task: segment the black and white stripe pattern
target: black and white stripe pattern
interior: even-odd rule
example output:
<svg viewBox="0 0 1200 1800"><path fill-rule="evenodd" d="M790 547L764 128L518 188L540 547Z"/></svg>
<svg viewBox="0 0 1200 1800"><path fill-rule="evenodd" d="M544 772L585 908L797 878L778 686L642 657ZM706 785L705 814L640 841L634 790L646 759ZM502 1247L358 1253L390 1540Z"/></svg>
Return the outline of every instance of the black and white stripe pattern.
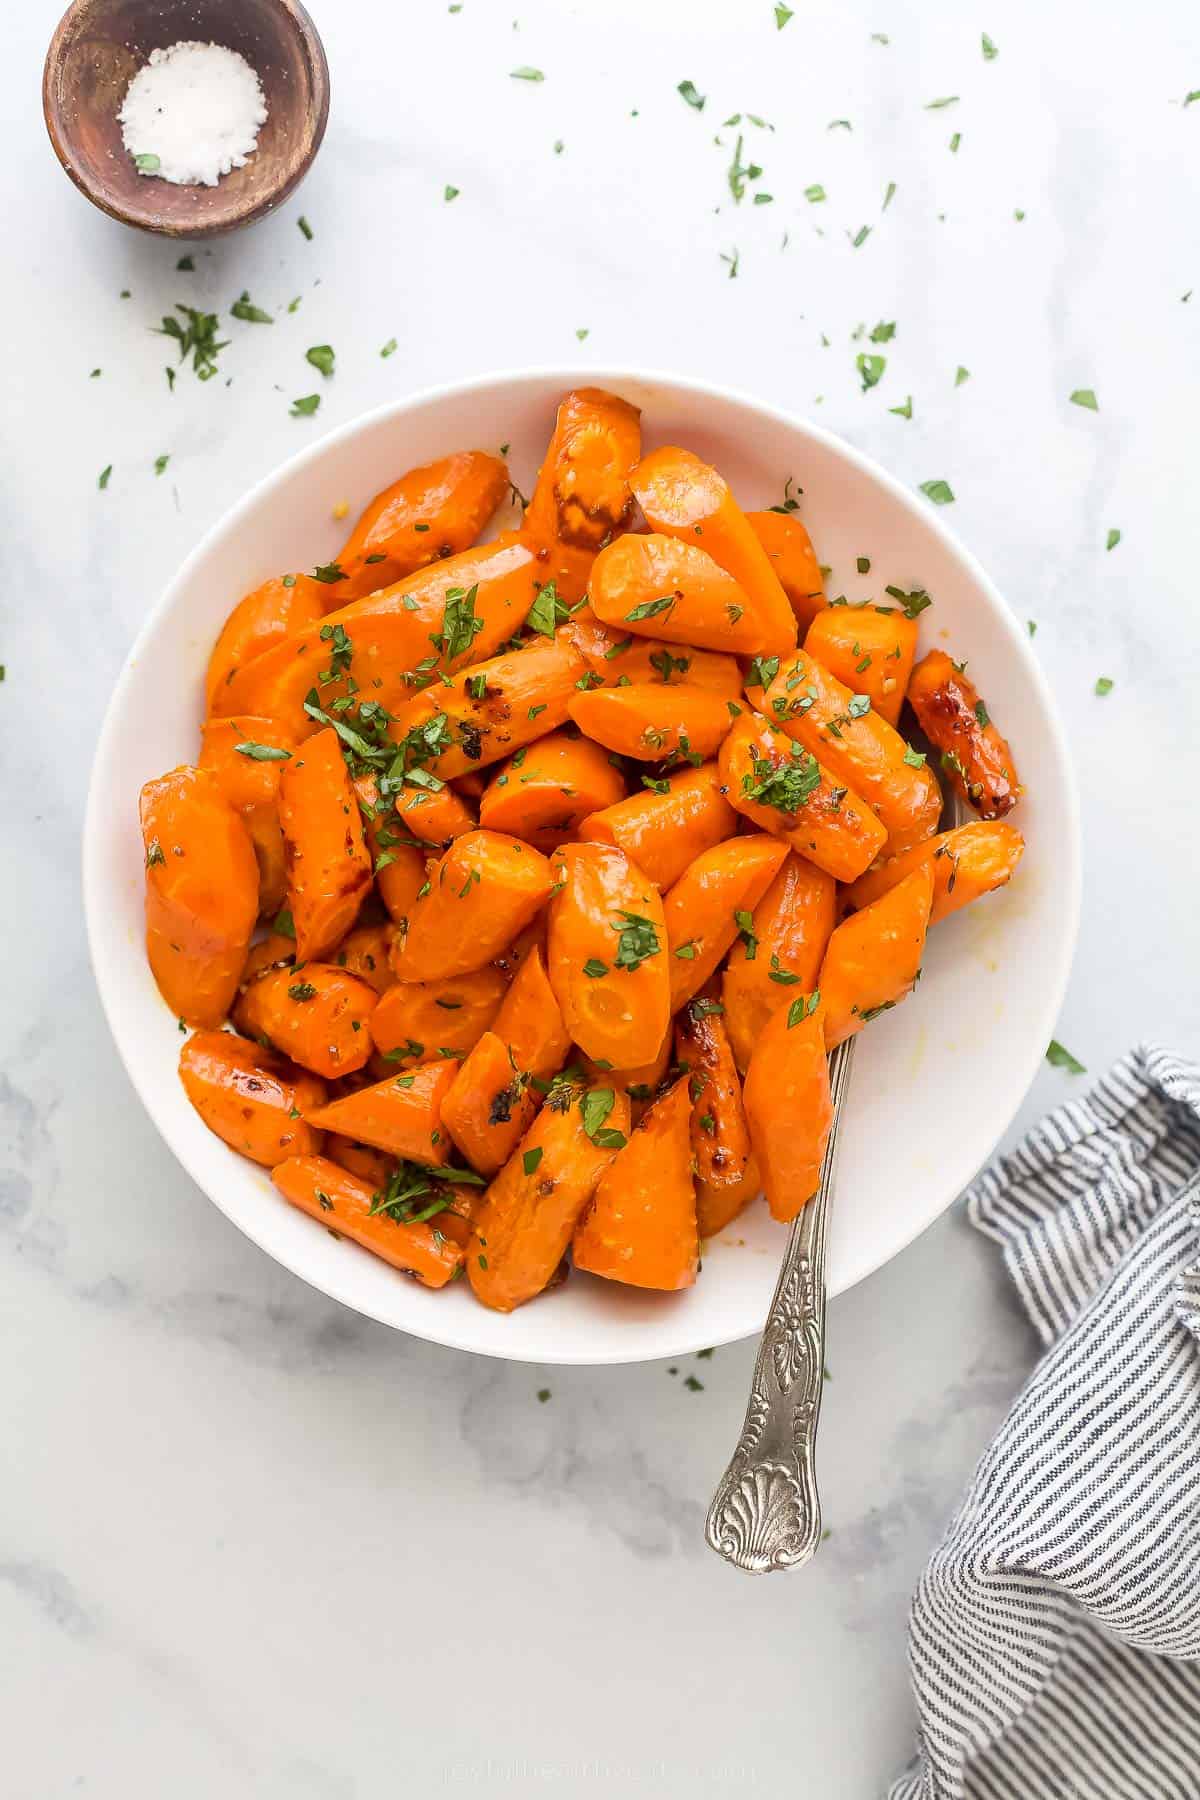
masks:
<svg viewBox="0 0 1200 1800"><path fill-rule="evenodd" d="M890 1793L896 1800L1200 1800L1200 1069L1157 1049L1142 1049L1121 1061L1087 1098L1063 1105L968 1192L969 1217L997 1242L1046 1352L976 1472L964 1502L917 1588L910 1624L910 1661L919 1714L919 1752Z"/></svg>

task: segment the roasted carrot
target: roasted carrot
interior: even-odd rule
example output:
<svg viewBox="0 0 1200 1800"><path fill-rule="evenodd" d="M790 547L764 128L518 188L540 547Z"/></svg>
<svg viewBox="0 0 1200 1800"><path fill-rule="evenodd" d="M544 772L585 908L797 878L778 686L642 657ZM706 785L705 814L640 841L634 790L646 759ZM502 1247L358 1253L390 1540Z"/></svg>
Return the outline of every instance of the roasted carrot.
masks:
<svg viewBox="0 0 1200 1800"><path fill-rule="evenodd" d="M933 650L920 660L911 676L907 695L926 737L941 754L941 763L959 794L986 820L1002 818L1015 806L1025 791L1018 777L1010 746L992 719L974 684L944 651Z"/></svg>
<svg viewBox="0 0 1200 1800"><path fill-rule="evenodd" d="M580 838L616 845L628 855L661 890L670 887L696 857L737 830L737 816L722 792L718 764L709 762L695 768L687 767L633 795L582 820L579 829Z"/></svg>
<svg viewBox="0 0 1200 1800"><path fill-rule="evenodd" d="M206 709L213 712L217 698L239 669L289 637L322 620L326 607L326 591L323 584L304 574L291 574L270 579L240 600L230 614L216 642L209 661L205 683Z"/></svg>
<svg viewBox="0 0 1200 1800"><path fill-rule="evenodd" d="M886 830L864 801L830 774L813 755L760 715L749 711L735 721L719 750L718 761L723 793L733 807L759 827L783 839L792 848L839 881L851 881L867 869L886 843Z"/></svg>
<svg viewBox="0 0 1200 1800"><path fill-rule="evenodd" d="M679 541L667 535L626 533L597 554L587 588L594 615L619 634L639 636L721 652L751 655L780 646L774 640L770 626L735 579L696 541Z"/></svg>
<svg viewBox="0 0 1200 1800"><path fill-rule="evenodd" d="M273 1166L289 1157L317 1153L321 1148L321 1133L306 1124L300 1115L325 1100L324 1085L314 1076L294 1069L253 1042L224 1031L198 1031L182 1047L179 1064L180 1077L189 1099L209 1129L242 1155L262 1165Z"/></svg>
<svg viewBox="0 0 1200 1800"><path fill-rule="evenodd" d="M897 727L913 664L918 634L917 622L900 607L867 606L831 605L816 615L804 639L804 649L852 691L868 695L874 711L893 728Z"/></svg>
<svg viewBox="0 0 1200 1800"><path fill-rule="evenodd" d="M486 1306L509 1312L543 1290L555 1274L579 1218L605 1168L628 1136L629 1118L628 1101L611 1087L582 1089L569 1081L556 1082L526 1136L487 1190L478 1213L467 1257L468 1275L475 1294Z"/></svg>
<svg viewBox="0 0 1200 1800"><path fill-rule="evenodd" d="M618 1068L602 1064L584 1054L582 1062L589 1079L599 1084L611 1085L627 1095L631 1103L631 1115L635 1123L655 1097L667 1074L671 1061L674 1039L673 1025L669 1024L657 1053L646 1063Z"/></svg>
<svg viewBox="0 0 1200 1800"><path fill-rule="evenodd" d="M395 982L395 977L390 965L389 956L391 929L385 925L360 925L346 935L331 957L332 962L369 986L381 997Z"/></svg>
<svg viewBox="0 0 1200 1800"><path fill-rule="evenodd" d="M383 1190L396 1166L395 1159L378 1150L337 1134L327 1133L324 1137L323 1155L367 1184L377 1193Z"/></svg>
<svg viewBox="0 0 1200 1800"><path fill-rule="evenodd" d="M666 927L661 896L641 870L619 849L596 843L576 843L563 846L552 861L558 885L548 908L547 973L569 1034L587 1055L620 1070L649 1062L657 1056L669 1024L670 1004Z"/></svg>
<svg viewBox="0 0 1200 1800"><path fill-rule="evenodd" d="M241 1033L264 1041L302 1067L329 1080L362 1069L371 1054L372 1040L369 1025L378 1001L373 989L344 971L328 964L306 963L301 969L285 968L268 971L251 982L239 998L232 1017Z"/></svg>
<svg viewBox="0 0 1200 1800"><path fill-rule="evenodd" d="M389 1065L409 1067L444 1056L464 1057L492 1024L509 987L505 975L491 964L472 973L424 983L396 984L383 996L372 1020L371 1034L383 1063L381 1069Z"/></svg>
<svg viewBox="0 0 1200 1800"><path fill-rule="evenodd" d="M801 639L817 615L826 605L822 571L806 527L793 514L772 509L747 513L746 519L766 554L790 604Z"/></svg>
<svg viewBox="0 0 1200 1800"><path fill-rule="evenodd" d="M499 832L481 830L456 839L445 852L429 877L428 890L419 895L397 936L392 957L393 970L402 982L427 981L468 973L491 961L530 923L550 893L554 881L548 860L529 844Z"/></svg>
<svg viewBox="0 0 1200 1800"><path fill-rule="evenodd" d="M711 1186L698 1180L696 1184L696 1201L699 1232L702 1240L716 1236L760 1194L762 1185L757 1163L752 1155L739 1182L731 1186Z"/></svg>
<svg viewBox="0 0 1200 1800"><path fill-rule="evenodd" d="M365 844L359 808L335 731L326 728L303 744L283 767L279 788L279 813L288 863L288 904L295 926L298 956L302 961L322 959L340 942L353 923L372 881L372 863Z"/></svg>
<svg viewBox="0 0 1200 1800"><path fill-rule="evenodd" d="M878 1014L893 1007L910 992L918 977L931 910L934 877L931 862L927 860L872 904L849 916L831 935L819 977L827 1049L831 1049L856 1032Z"/></svg>
<svg viewBox="0 0 1200 1800"><path fill-rule="evenodd" d="M628 477L640 454L640 413L638 408L600 388L584 388L570 392L559 406L554 429L523 524L523 530L538 552L542 579L552 579L560 596L571 604L583 596L593 557L599 548L628 524L633 505Z"/></svg>
<svg viewBox="0 0 1200 1800"><path fill-rule="evenodd" d="M1010 880L1023 854L1024 840L1020 832L1004 821L977 821L945 832L870 870L847 890L846 898L853 909L871 905L926 861L931 865L934 881L930 921L932 925L982 896L1003 887Z"/></svg>
<svg viewBox="0 0 1200 1800"><path fill-rule="evenodd" d="M742 931L726 962L721 991L726 1026L738 1068L745 1073L756 1044L771 1016L801 993L816 989L821 962L836 920L836 884L832 878L799 856L789 855L753 912L749 931Z"/></svg>
<svg viewBox="0 0 1200 1800"><path fill-rule="evenodd" d="M270 970L295 967L295 941L290 922L285 918L287 933L273 928L266 936L250 946L247 951L239 979L239 987L244 987L260 975Z"/></svg>
<svg viewBox="0 0 1200 1800"><path fill-rule="evenodd" d="M440 847L478 827L476 816L462 796L448 785L436 790L406 787L394 800L395 821L392 828L408 834L431 846Z"/></svg>
<svg viewBox="0 0 1200 1800"><path fill-rule="evenodd" d="M576 832L579 822L590 813L621 801L625 794L625 781L602 748L570 729L549 734L529 746L517 766L507 762L493 777L480 802L480 825L488 830L518 836L547 854Z"/></svg>
<svg viewBox="0 0 1200 1800"><path fill-rule="evenodd" d="M202 746L198 766L212 772L227 799L241 815L250 835L259 869L259 908L261 916L270 916L282 906L286 892L287 876L285 848L279 822L278 795L281 766L289 760L295 748L294 735L271 720L241 717L208 720L202 728Z"/></svg>
<svg viewBox="0 0 1200 1800"><path fill-rule="evenodd" d="M337 1234L346 1237L404 1273L433 1288L443 1287L463 1264L464 1250L439 1229L437 1220L417 1223L395 1219L385 1212L375 1210L376 1194L368 1184L324 1157L296 1157L278 1165L271 1177L286 1200Z"/></svg>
<svg viewBox="0 0 1200 1800"><path fill-rule="evenodd" d="M569 703L586 668L563 628L552 638L544 638L463 670L448 688L440 684L401 707L390 730L398 740L420 726L431 732L439 751L428 767L439 779L451 780L507 757L566 723Z"/></svg>
<svg viewBox="0 0 1200 1800"><path fill-rule="evenodd" d="M735 656L671 643L652 637L643 637L602 624L588 609L573 616L565 630L587 665L586 686L609 686L657 682L703 688L726 700L739 701L742 687L741 671Z"/></svg>
<svg viewBox="0 0 1200 1800"><path fill-rule="evenodd" d="M370 855L378 893L391 919L397 922L407 917L427 877L427 853L422 846L411 841L410 829L388 802L380 800L376 775L367 772L353 778L352 785L359 805L364 835Z"/></svg>
<svg viewBox="0 0 1200 1800"><path fill-rule="evenodd" d="M575 693L567 705L571 717L586 735L609 750L643 761L655 761L680 755L711 757L730 727L731 717L727 702L707 689L660 684L640 684Z"/></svg>
<svg viewBox="0 0 1200 1800"><path fill-rule="evenodd" d="M686 1077L651 1105L597 1183L593 1200L576 1229L572 1244L575 1267L631 1286L674 1292L694 1284L699 1266L699 1243L689 1124L691 1104Z"/></svg>
<svg viewBox="0 0 1200 1800"><path fill-rule="evenodd" d="M652 532L663 532L689 543L700 542L711 557L734 578L747 597L762 627L757 650L784 653L796 644L796 621L774 566L720 473L684 448L666 446L649 453L634 471L630 483Z"/></svg>
<svg viewBox="0 0 1200 1800"><path fill-rule="evenodd" d="M804 651L798 651L774 670L773 659L752 666L747 689L750 700L768 719L798 742L874 809L888 833L889 853L898 853L934 833L941 808L941 793L931 772L892 727L871 709L867 697L853 692Z"/></svg>
<svg viewBox="0 0 1200 1800"><path fill-rule="evenodd" d="M793 1218L816 1193L833 1117L822 1011L817 995L799 994L769 1020L755 1048L745 1080L743 1098L751 1138L772 1217L785 1222Z"/></svg>
<svg viewBox="0 0 1200 1800"><path fill-rule="evenodd" d="M704 986L736 939L740 926L737 914L750 916L788 854L787 844L767 834L754 834L728 839L697 857L665 896L663 904L669 952L670 1011L676 1012Z"/></svg>
<svg viewBox="0 0 1200 1800"><path fill-rule="evenodd" d="M697 1179L710 1187L740 1185L752 1154L742 1099L741 1085L723 1015L699 999L682 1007L675 1024L676 1061L689 1077L692 1149Z"/></svg>
<svg viewBox="0 0 1200 1800"><path fill-rule="evenodd" d="M301 735L314 727L304 703L315 688L322 710L352 695L392 711L409 699L415 686L490 655L520 627L534 599L537 564L531 550L509 533L416 573L401 582L330 613L322 621L301 627L240 669L214 695L212 710L222 715L244 713L275 718Z"/></svg>
<svg viewBox="0 0 1200 1800"><path fill-rule="evenodd" d="M506 495L509 487L508 469L499 457L478 450L457 452L406 473L371 501L333 563L343 574L334 585L338 606L399 581L427 565L461 552L473 544Z"/></svg>
<svg viewBox="0 0 1200 1800"><path fill-rule="evenodd" d="M435 1167L448 1162L451 1146L448 1134L441 1126L441 1106L457 1072L457 1063L440 1060L397 1074L330 1103L307 1110L306 1121L319 1129L334 1131L398 1157Z"/></svg>
<svg viewBox="0 0 1200 1800"><path fill-rule="evenodd" d="M222 1021L236 992L249 940L258 914L259 877L254 848L242 818L227 801L211 772L184 766L143 785L139 806L145 865L146 952L157 985L170 1010L191 1025L213 1027Z"/></svg>

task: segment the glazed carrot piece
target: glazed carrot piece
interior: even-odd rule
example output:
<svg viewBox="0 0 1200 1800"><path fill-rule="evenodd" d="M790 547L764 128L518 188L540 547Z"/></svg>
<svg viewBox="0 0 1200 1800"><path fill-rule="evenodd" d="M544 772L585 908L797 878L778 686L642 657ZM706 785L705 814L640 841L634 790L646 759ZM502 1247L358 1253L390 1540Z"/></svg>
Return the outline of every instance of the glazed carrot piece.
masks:
<svg viewBox="0 0 1200 1800"><path fill-rule="evenodd" d="M972 681L943 650L930 651L913 670L908 689L908 699L928 740L941 754L941 763L961 797L985 820L1000 819L1015 806L1025 791L1018 777L1011 749L991 718Z"/></svg>
<svg viewBox="0 0 1200 1800"><path fill-rule="evenodd" d="M297 1116L324 1101L325 1087L315 1076L292 1069L256 1044L225 1031L200 1031L192 1035L182 1047L179 1064L180 1078L190 1101L209 1129L240 1154L268 1168L289 1157L317 1153L321 1148L321 1135Z"/></svg>
<svg viewBox="0 0 1200 1800"><path fill-rule="evenodd" d="M307 1156L290 1159L273 1170L273 1181L285 1199L329 1229L348 1238L402 1272L413 1276L430 1288L442 1288L462 1266L465 1251L438 1228L438 1219L419 1223L392 1219L387 1213L372 1211L377 1197L371 1186L324 1157Z"/></svg>
<svg viewBox="0 0 1200 1800"><path fill-rule="evenodd" d="M780 653L792 650L796 641L796 620L775 568L719 471L685 449L669 446L652 451L635 469L630 483L652 532L662 532L689 543L700 541L709 555L733 577L748 598L761 624L762 636L756 649Z"/></svg>
<svg viewBox="0 0 1200 1800"><path fill-rule="evenodd" d="M748 512L746 519L767 556L792 609L801 639L826 603L823 587L823 575L807 529L793 514L771 510Z"/></svg>
<svg viewBox="0 0 1200 1800"><path fill-rule="evenodd" d="M535 948L520 966L497 1015L493 1031L485 1032L460 1068L442 1107L443 1123L460 1150L473 1167L490 1176L503 1166L528 1128L541 1103L541 1087L562 1067L570 1042L539 951Z"/></svg>
<svg viewBox="0 0 1200 1800"><path fill-rule="evenodd" d="M882 850L888 836L881 822L861 798L835 779L810 753L758 713L747 713L734 722L717 755L723 793L733 807L756 825L773 834L839 881L851 881L864 872Z"/></svg>
<svg viewBox="0 0 1200 1800"><path fill-rule="evenodd" d="M699 1232L702 1240L716 1236L758 1196L763 1186L757 1163L752 1155L740 1182L729 1186L711 1186L697 1179L696 1186L696 1201Z"/></svg>
<svg viewBox="0 0 1200 1800"><path fill-rule="evenodd" d="M518 839L498 832L480 830L453 841L429 876L428 889L417 898L393 948L392 967L401 982L426 981L468 973L491 961L529 924L545 902L554 883L549 863L539 851Z"/></svg>
<svg viewBox="0 0 1200 1800"><path fill-rule="evenodd" d="M567 704L571 718L588 737L612 751L640 761L656 761L678 755L711 757L730 727L728 703L707 690L680 685L632 684L628 686L576 693Z"/></svg>
<svg viewBox="0 0 1200 1800"><path fill-rule="evenodd" d="M213 1027L223 1020L236 992L249 939L258 915L259 875L253 845L242 818L227 801L211 772L184 766L143 785L139 807L145 862L146 945L149 964L162 996L173 1013L191 1025Z"/></svg>
<svg viewBox="0 0 1200 1800"><path fill-rule="evenodd" d="M211 713L216 707L216 699L241 668L276 645L322 620L326 607L326 593L322 584L304 573L271 578L241 600L228 617L211 654L205 680L206 709Z"/></svg>
<svg viewBox="0 0 1200 1800"><path fill-rule="evenodd" d="M816 1193L833 1117L824 1034L823 1012L817 996L800 994L770 1019L753 1053L742 1092L751 1139L772 1216L781 1221L791 1220Z"/></svg>
<svg viewBox="0 0 1200 1800"><path fill-rule="evenodd" d="M741 671L735 656L640 636L604 625L587 609L571 618L565 629L588 667L588 686L662 682L706 689L726 700L739 701L742 687Z"/></svg>
<svg viewBox="0 0 1200 1800"><path fill-rule="evenodd" d="M947 831L870 870L847 890L845 898L855 910L873 903L927 861L933 870L933 895L929 924L935 924L973 901L1008 884L1023 854L1024 840L1020 832L1004 821L978 821Z"/></svg>
<svg viewBox="0 0 1200 1800"><path fill-rule="evenodd" d="M405 983L392 986L381 999L371 1023L371 1035L379 1052L381 1072L392 1064L407 1068L444 1056L465 1057L492 1024L508 990L507 977L497 968L490 965L467 974L424 983Z"/></svg>
<svg viewBox="0 0 1200 1800"><path fill-rule="evenodd" d="M571 843L560 848L552 862L558 884L548 908L546 969L567 1030L586 1055L620 1070L654 1060L669 1028L670 1004L666 925L660 893L622 850L597 843Z"/></svg>
<svg viewBox="0 0 1200 1800"><path fill-rule="evenodd" d="M870 698L873 710L891 726L897 728L915 657L918 629L915 618L908 617L900 607L838 605L825 608L814 619L804 639L804 649L847 687Z"/></svg>
<svg viewBox="0 0 1200 1800"><path fill-rule="evenodd" d="M369 1025L378 1001L373 989L342 970L327 964L307 963L302 969L282 968L262 974L245 988L234 1009L233 1020L244 1035L265 1041L296 1064L329 1080L356 1071L365 1065L373 1048Z"/></svg>
<svg viewBox="0 0 1200 1800"><path fill-rule="evenodd" d="M398 739L414 729L442 718L446 724L435 728L445 746L430 764L431 771L442 780L455 779L509 756L567 723L569 702L586 667L563 629L552 638L544 638L463 670L450 687L440 685L420 695L399 710L389 733Z"/></svg>
<svg viewBox="0 0 1200 1800"><path fill-rule="evenodd" d="M578 827L580 838L615 845L626 853L661 890L670 887L698 855L735 833L738 817L723 794L717 763L710 762L680 770L652 787L585 818Z"/></svg>
<svg viewBox="0 0 1200 1800"><path fill-rule="evenodd" d="M447 1162L452 1145L441 1125L441 1106L457 1072L457 1063L439 1060L396 1075L329 1103L307 1110L305 1120L316 1128L336 1132L395 1156L434 1167Z"/></svg>
<svg viewBox="0 0 1200 1800"><path fill-rule="evenodd" d="M298 958L303 961L324 959L349 931L372 881L372 862L365 843L358 804L335 731L326 728L303 744L282 770L279 787L279 814L288 863L288 905L295 926Z"/></svg>
<svg viewBox="0 0 1200 1800"><path fill-rule="evenodd" d="M425 566L458 553L473 545L509 490L508 468L499 457L477 450L455 453L409 471L371 500L333 563L344 573L335 585L338 606L397 582Z"/></svg>
<svg viewBox="0 0 1200 1800"><path fill-rule="evenodd" d="M739 933L738 912L750 916L788 854L787 844L767 834L753 834L728 839L697 857L666 895L663 904L669 952L670 1009L673 1013L693 998L710 978Z"/></svg>
<svg viewBox="0 0 1200 1800"><path fill-rule="evenodd" d="M723 972L721 996L725 1010L724 1019L739 1071L745 1072L756 1044L771 1016L800 993L816 989L820 967L836 918L836 882L802 857L789 855L753 912L750 933L742 933L730 952Z"/></svg>
<svg viewBox="0 0 1200 1800"><path fill-rule="evenodd" d="M557 1270L578 1220L602 1174L629 1134L628 1101L610 1087L582 1089L572 1082L556 1082L526 1136L488 1188L477 1214L467 1257L467 1271L474 1292L483 1304L506 1313L542 1292Z"/></svg>
<svg viewBox="0 0 1200 1800"><path fill-rule="evenodd" d="M694 1284L699 1266L699 1242L690 1132L691 1102L685 1078L649 1107L623 1147L599 1178L592 1203L575 1230L572 1247L576 1268L629 1285L661 1291L677 1291Z"/></svg>
<svg viewBox="0 0 1200 1800"><path fill-rule="evenodd" d="M735 1186L741 1184L752 1155L739 1078L723 1015L701 1001L692 1001L681 1009L675 1024L676 1061L688 1073L691 1102L691 1143L697 1179L710 1187Z"/></svg>
<svg viewBox="0 0 1200 1800"><path fill-rule="evenodd" d="M941 808L941 794L934 776L893 728L870 708L869 703L831 675L821 663L801 649L773 671L770 660L751 669L746 690L752 703L773 723L798 742L873 809L888 832L889 853L897 853L934 834Z"/></svg>
<svg viewBox="0 0 1200 1800"><path fill-rule="evenodd" d="M549 734L529 746L516 768L509 761L494 775L480 802L480 825L488 830L515 835L547 853L575 833L582 818L619 801L625 796L625 782L602 747L567 730Z"/></svg>
<svg viewBox="0 0 1200 1800"><path fill-rule="evenodd" d="M283 931L271 930L266 937L251 945L247 951L239 979L239 987L244 987L264 973L281 968L293 968L295 961L295 944L294 935L286 935Z"/></svg>
<svg viewBox="0 0 1200 1800"><path fill-rule="evenodd" d="M304 701L315 688L323 710L352 693L392 711L410 698L415 685L490 655L520 627L534 598L537 564L531 550L509 533L423 570L394 585L328 614L324 619L297 630L240 669L215 693L212 710L222 715L243 713L272 717L302 735L314 729Z"/></svg>
<svg viewBox="0 0 1200 1800"><path fill-rule="evenodd" d="M380 1151L336 1134L325 1134L323 1153L326 1158L360 1179L376 1193L384 1188L396 1166L396 1160Z"/></svg>
<svg viewBox="0 0 1200 1800"><path fill-rule="evenodd" d="M211 719L202 726L202 746L197 766L210 770L229 803L241 814L251 838L259 868L259 911L265 917L277 912L284 902L287 880L285 849L279 823L278 795L281 766L289 760L296 746L293 734L272 720L243 717Z"/></svg>
<svg viewBox="0 0 1200 1800"><path fill-rule="evenodd" d="M390 965L389 954L391 931L387 925L362 925L349 932L331 958L332 962L369 986L381 997L396 981Z"/></svg>
<svg viewBox="0 0 1200 1800"><path fill-rule="evenodd" d="M622 636L630 634L719 652L752 655L772 647L773 637L770 626L735 579L696 541L679 541L667 535L626 533L598 553L589 576L588 595L595 616Z"/></svg>
<svg viewBox="0 0 1200 1800"><path fill-rule="evenodd" d="M436 790L421 788L405 788L395 799L395 828L431 846L440 847L478 828L478 819L460 793L446 785Z"/></svg>
<svg viewBox="0 0 1200 1800"><path fill-rule="evenodd" d="M352 785L359 807L363 830L380 897L390 917L397 922L406 918L427 878L427 855L423 848L409 840L411 835L408 825L380 799L375 774L367 772L353 778Z"/></svg>
<svg viewBox="0 0 1200 1800"><path fill-rule="evenodd" d="M631 1115L635 1124L655 1097L666 1076L670 1065L674 1039L673 1026L669 1023L658 1051L647 1063L619 1068L604 1066L584 1054L582 1060L589 1079L599 1084L611 1085L628 1096L631 1103Z"/></svg>
<svg viewBox="0 0 1200 1800"><path fill-rule="evenodd" d="M523 524L523 531L538 552L542 580L552 579L560 596L571 604L582 597L595 553L629 522L633 504L628 477L640 454L640 410L618 397L598 388L584 388L570 392L559 406L554 429Z"/></svg>
<svg viewBox="0 0 1200 1800"><path fill-rule="evenodd" d="M920 971L933 894L933 869L928 860L877 900L848 917L832 934L822 964L819 979L827 1049L832 1049L881 1012L892 1008L911 991Z"/></svg>

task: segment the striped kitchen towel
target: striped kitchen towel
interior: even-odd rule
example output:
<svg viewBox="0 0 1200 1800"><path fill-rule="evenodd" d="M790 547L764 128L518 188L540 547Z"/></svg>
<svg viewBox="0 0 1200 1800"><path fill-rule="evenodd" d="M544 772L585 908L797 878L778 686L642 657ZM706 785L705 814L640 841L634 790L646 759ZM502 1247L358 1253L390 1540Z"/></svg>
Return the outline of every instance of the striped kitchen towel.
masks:
<svg viewBox="0 0 1200 1800"><path fill-rule="evenodd" d="M1200 1068L1156 1048L1142 1048L1121 1061L1087 1098L1065 1103L968 1191L971 1222L995 1240L1046 1351L976 1471L965 1500L917 1587L910 1619L910 1663L919 1716L919 1754L890 1791L895 1800L1200 1800Z"/></svg>

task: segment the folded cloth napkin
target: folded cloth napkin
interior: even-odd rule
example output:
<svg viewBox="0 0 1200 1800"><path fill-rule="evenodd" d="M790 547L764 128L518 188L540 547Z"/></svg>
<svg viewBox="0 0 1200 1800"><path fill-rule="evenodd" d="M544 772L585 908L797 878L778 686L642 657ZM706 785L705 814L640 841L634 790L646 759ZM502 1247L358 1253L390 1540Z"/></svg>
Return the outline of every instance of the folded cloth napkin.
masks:
<svg viewBox="0 0 1200 1800"><path fill-rule="evenodd" d="M1006 1265L1047 1350L977 1469L965 1500L917 1587L910 1622L910 1662L919 1715L919 1754L889 1793L898 1800L1200 1800L1200 1068L1157 1048L1140 1048L1121 1061L1087 1098L1068 1102L1032 1131L1018 1150L979 1178L966 1196L971 1221L1002 1244Z"/></svg>

